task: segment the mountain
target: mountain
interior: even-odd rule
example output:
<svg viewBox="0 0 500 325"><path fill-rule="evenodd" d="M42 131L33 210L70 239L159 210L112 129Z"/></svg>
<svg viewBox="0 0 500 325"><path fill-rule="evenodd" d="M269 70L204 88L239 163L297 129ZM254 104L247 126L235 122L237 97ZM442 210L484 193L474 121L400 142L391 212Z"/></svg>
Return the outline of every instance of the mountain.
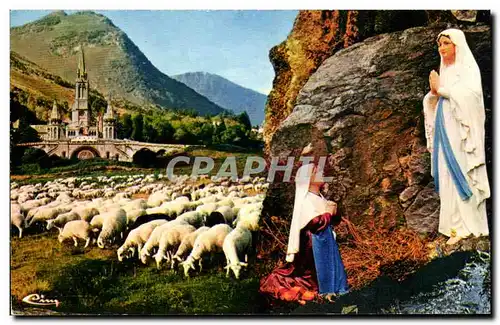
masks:
<svg viewBox="0 0 500 325"><path fill-rule="evenodd" d="M58 10L36 21L10 29L10 44L12 50L50 72L68 80L75 80L78 61L82 44L84 50L86 66L91 86L104 94L112 93L113 97L119 97L141 106L156 105L164 107L180 109L193 109L202 114L218 114L224 110L190 88L160 72L128 37L124 32L117 27L105 16L89 11L78 12L70 15Z"/></svg>
<svg viewBox="0 0 500 325"><path fill-rule="evenodd" d="M264 119L264 108L267 100L267 96L236 84L218 75L204 72L194 72L177 75L172 75L173 78L187 85L221 107L232 110L236 115L246 110L253 125L260 125Z"/></svg>

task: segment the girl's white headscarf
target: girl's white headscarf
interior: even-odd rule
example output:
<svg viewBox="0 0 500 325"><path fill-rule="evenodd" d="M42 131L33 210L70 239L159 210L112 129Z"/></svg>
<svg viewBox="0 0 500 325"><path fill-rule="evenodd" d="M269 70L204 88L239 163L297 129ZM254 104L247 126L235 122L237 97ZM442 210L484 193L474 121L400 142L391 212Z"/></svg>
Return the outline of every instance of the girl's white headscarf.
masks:
<svg viewBox="0 0 500 325"><path fill-rule="evenodd" d="M317 176L314 172L314 164L310 163L302 166L298 170L295 178L296 186L294 205L289 237L286 261L292 262L295 254L299 251L300 241L300 231L313 219L317 216L326 212L329 211L326 199L309 193L309 187L311 178Z"/></svg>
<svg viewBox="0 0 500 325"><path fill-rule="evenodd" d="M299 168L295 177L296 187L293 211L292 220L290 229L286 261L292 262L294 258L294 254L299 251L300 237L300 230L314 217L310 211L306 211L306 199L314 166L311 162L311 164L304 165Z"/></svg>

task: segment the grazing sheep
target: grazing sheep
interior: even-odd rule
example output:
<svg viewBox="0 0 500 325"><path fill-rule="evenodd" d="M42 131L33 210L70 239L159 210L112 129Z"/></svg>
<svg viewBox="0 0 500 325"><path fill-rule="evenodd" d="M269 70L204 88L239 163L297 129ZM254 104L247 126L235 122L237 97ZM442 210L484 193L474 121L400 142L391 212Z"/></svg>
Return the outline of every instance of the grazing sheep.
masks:
<svg viewBox="0 0 500 325"><path fill-rule="evenodd" d="M205 203L205 204L198 206L195 211L199 212L205 219L208 216L218 208L218 204L216 203Z"/></svg>
<svg viewBox="0 0 500 325"><path fill-rule="evenodd" d="M50 199L46 198L38 200L29 200L22 203L23 202L17 201L20 203L20 207L21 213L23 213L26 217L29 212L29 211L35 208L46 205L47 204L50 202Z"/></svg>
<svg viewBox="0 0 500 325"><path fill-rule="evenodd" d="M127 211L127 210L144 209L144 210L148 208L147 203L148 202L143 199L135 199L137 200L133 200L127 203L123 206L123 209Z"/></svg>
<svg viewBox="0 0 500 325"><path fill-rule="evenodd" d="M181 224L179 225L175 225L163 231L159 241L159 247L157 252L154 256L158 270L160 267L161 261L164 259L170 262L170 256L172 255L171 250L178 247L182 241L183 238L190 233L195 232L196 228L190 225L186 224Z"/></svg>
<svg viewBox="0 0 500 325"><path fill-rule="evenodd" d="M175 220L181 220L197 228L201 226L202 226L204 221L202 216L199 212L195 211L188 211L178 216Z"/></svg>
<svg viewBox="0 0 500 325"><path fill-rule="evenodd" d="M235 205L232 199L226 197L221 200L217 202L218 206L219 207L226 206L231 208Z"/></svg>
<svg viewBox="0 0 500 325"><path fill-rule="evenodd" d="M152 251L154 248L159 246L159 242L163 232L172 227L176 225L187 224L184 221L175 219L177 220L169 221L155 228L149 237L149 238L140 251L139 255L142 263L147 265L147 260L149 256L151 256Z"/></svg>
<svg viewBox="0 0 500 325"><path fill-rule="evenodd" d="M92 230L90 224L83 220L73 220L65 224L63 229L58 237L58 240L61 244L65 240L71 238L73 239L75 247L78 245L77 239L82 239L86 241L84 248L88 246L92 237Z"/></svg>
<svg viewBox="0 0 500 325"><path fill-rule="evenodd" d="M120 209L122 205L119 203L114 203L110 204L106 204L102 206L98 207L97 208L99 212L99 214L103 214L107 212L114 211L112 210Z"/></svg>
<svg viewBox="0 0 500 325"><path fill-rule="evenodd" d="M135 253L135 248L137 247L139 253L143 246L149 238L152 232L156 227L161 225L168 221L164 220L155 220L144 224L132 230L128 235L123 245L119 248L117 252L118 260L121 262L125 256L129 258L133 257Z"/></svg>
<svg viewBox="0 0 500 325"><path fill-rule="evenodd" d="M260 215L262 208L262 202L256 203L246 204L240 207L237 218L233 222L233 226L237 226L240 225L252 231L256 231L260 229L259 228Z"/></svg>
<svg viewBox="0 0 500 325"><path fill-rule="evenodd" d="M239 279L241 268L248 265L248 254L252 247L252 234L247 228L238 227L233 230L225 237L223 245L223 251L225 255L227 263L225 267L227 271L225 276L228 277L231 269L237 279ZM241 257L244 257L245 262L241 262Z"/></svg>
<svg viewBox="0 0 500 325"><path fill-rule="evenodd" d="M172 258L171 263L172 270L175 266L175 260L182 262L182 258L186 255L190 253L193 248L196 238L202 233L209 230L211 228L204 226L198 229L192 233L189 234L183 238L176 252Z"/></svg>
<svg viewBox="0 0 500 325"><path fill-rule="evenodd" d="M69 212L61 214L57 217L55 219L51 219L47 220L47 224L46 229L49 230L53 228L54 227L58 228L59 232L61 232L63 227L67 222L75 220L79 220L81 219L78 214L72 211Z"/></svg>
<svg viewBox="0 0 500 325"><path fill-rule="evenodd" d="M21 208L19 204L13 203L11 203L11 208L10 212L11 216L11 224L18 228L19 232L19 238L22 238L22 233L23 229L22 227L24 223L24 217L21 212Z"/></svg>
<svg viewBox="0 0 500 325"><path fill-rule="evenodd" d="M165 193L161 191L157 192L156 192L150 195L147 202L148 207L150 207L152 208L160 206L161 204L169 199L169 196Z"/></svg>
<svg viewBox="0 0 500 325"><path fill-rule="evenodd" d="M60 214L68 212L72 209L71 205L64 205L60 206L52 207L47 206L41 207L37 210L33 217L29 221L26 227L30 227L33 223L37 222L46 221L50 219L54 219L55 218Z"/></svg>
<svg viewBox="0 0 500 325"><path fill-rule="evenodd" d="M140 216L130 225L129 226L129 230L131 230L135 229L140 226L156 220L157 221L161 220L165 222L169 221L170 219L168 215L159 213L157 214L145 214Z"/></svg>
<svg viewBox="0 0 500 325"><path fill-rule="evenodd" d="M94 216L98 215L99 213L98 209L94 207L90 206L78 206L74 208L70 211L77 214L81 220L86 220L84 221L90 222Z"/></svg>
<svg viewBox="0 0 500 325"><path fill-rule="evenodd" d="M93 231L100 231L102 228L104 221L106 213L104 211L103 213L96 215L92 218L90 222L90 226L92 227Z"/></svg>
<svg viewBox="0 0 500 325"><path fill-rule="evenodd" d="M215 211L221 213L223 216L226 224L227 224L231 225L233 222L235 218L236 214L233 209L232 207L226 206L221 206Z"/></svg>
<svg viewBox="0 0 500 325"><path fill-rule="evenodd" d="M105 215L103 224L102 229L99 235L97 240L97 244L99 248L104 248L106 241L114 242L116 235L120 234L120 237L123 238L123 234L126 229L127 223L127 217L125 211L122 209L117 209L119 210L112 211Z"/></svg>
<svg viewBox="0 0 500 325"><path fill-rule="evenodd" d="M250 213L246 214L239 215L238 218L232 223L237 227L242 227L247 229L251 231L258 231L260 227L259 228L260 215L260 211L251 211Z"/></svg>
<svg viewBox="0 0 500 325"><path fill-rule="evenodd" d="M146 215L146 210L142 209L134 209L132 210L125 210L127 215L127 223L128 227L129 227L134 224L139 217Z"/></svg>
<svg viewBox="0 0 500 325"><path fill-rule="evenodd" d="M174 217L175 216L176 217L182 214L183 212L188 210L190 205L189 202L183 202L183 200L177 200L181 198L187 198L184 196L182 197L180 197L171 203L169 207L170 211L170 216Z"/></svg>
<svg viewBox="0 0 500 325"><path fill-rule="evenodd" d="M194 264L195 261L199 260L200 272L202 269L202 254L207 253L211 253L219 251L222 251L222 247L225 237L232 231L231 227L225 224L219 224L206 231L199 235L196 239L194 244L193 249L190 254L185 261L180 263L183 267L185 276L189 278L189 269L195 269Z"/></svg>
<svg viewBox="0 0 500 325"><path fill-rule="evenodd" d="M204 222L205 226L211 227L216 225L217 224L225 224L226 222L225 218L224 218L223 214L217 211L215 211L213 212L205 218Z"/></svg>

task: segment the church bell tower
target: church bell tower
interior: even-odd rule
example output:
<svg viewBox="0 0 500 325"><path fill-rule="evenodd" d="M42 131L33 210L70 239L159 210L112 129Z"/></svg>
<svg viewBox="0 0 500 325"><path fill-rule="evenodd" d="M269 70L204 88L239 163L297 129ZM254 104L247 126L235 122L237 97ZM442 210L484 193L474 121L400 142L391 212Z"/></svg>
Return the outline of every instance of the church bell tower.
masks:
<svg viewBox="0 0 500 325"><path fill-rule="evenodd" d="M88 77L85 65L85 59L84 55L83 46L80 46L81 49L77 72L77 76L75 84L75 100L72 109L72 114L71 112L72 119L71 123L74 128L79 128L84 134L87 132L90 125L90 114L88 96L89 88L89 84Z"/></svg>

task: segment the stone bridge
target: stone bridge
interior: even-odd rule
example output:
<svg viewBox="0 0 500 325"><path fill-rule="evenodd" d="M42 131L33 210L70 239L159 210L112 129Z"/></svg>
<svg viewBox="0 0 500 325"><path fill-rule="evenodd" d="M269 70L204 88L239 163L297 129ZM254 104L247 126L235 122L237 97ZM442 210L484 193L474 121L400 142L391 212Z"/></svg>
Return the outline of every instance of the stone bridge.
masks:
<svg viewBox="0 0 500 325"><path fill-rule="evenodd" d="M128 140L90 138L80 139L72 138L74 139L54 140L45 140L40 142L22 143L17 146L26 146L40 149L45 151L49 156L54 155L65 158L69 158L88 159L98 157L106 159L112 159L122 161L132 162L134 154L143 149L148 149L159 154L162 151L166 153L173 153L177 151L182 151L189 147L204 147L199 145L165 144L148 143Z"/></svg>

